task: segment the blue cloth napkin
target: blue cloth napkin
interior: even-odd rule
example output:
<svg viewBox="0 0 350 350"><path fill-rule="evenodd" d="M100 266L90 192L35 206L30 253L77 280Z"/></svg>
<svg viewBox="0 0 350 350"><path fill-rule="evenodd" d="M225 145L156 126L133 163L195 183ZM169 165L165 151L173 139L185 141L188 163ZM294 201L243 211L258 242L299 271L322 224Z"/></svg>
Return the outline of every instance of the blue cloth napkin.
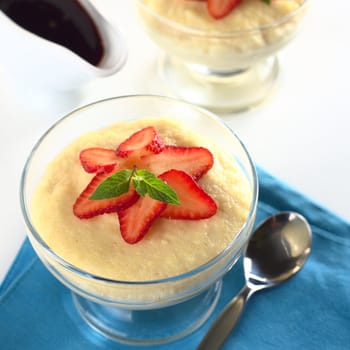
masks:
<svg viewBox="0 0 350 350"><path fill-rule="evenodd" d="M313 244L311 256L300 273L280 286L258 293L250 300L237 327L225 344L223 350L234 349L240 350L253 349L299 349L316 350L350 349L350 225L259 168L260 193L257 222L278 211L289 210L297 211L305 216L310 223L313 231ZM72 312L73 306L68 290L52 277L36 256L26 239L6 278L0 288L0 349L8 350L75 349L93 350L100 349L115 349L126 350L142 348L114 343L80 325ZM224 278L222 294L214 313L207 323L193 334L177 342L151 348L160 350L167 349L195 349L205 332L223 307L239 290L231 286L231 279L239 277L244 284L242 265L240 261Z"/></svg>

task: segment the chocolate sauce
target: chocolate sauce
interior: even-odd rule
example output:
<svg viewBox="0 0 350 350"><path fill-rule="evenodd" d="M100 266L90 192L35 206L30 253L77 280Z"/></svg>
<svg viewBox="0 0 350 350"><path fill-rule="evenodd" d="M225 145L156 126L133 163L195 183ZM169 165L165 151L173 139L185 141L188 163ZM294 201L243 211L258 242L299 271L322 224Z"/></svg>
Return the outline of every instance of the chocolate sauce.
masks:
<svg viewBox="0 0 350 350"><path fill-rule="evenodd" d="M41 37L58 44L64 46L74 52L93 65L97 66L103 57L104 49L101 37L94 22L90 16L77 0L0 0L0 10L3 12L16 23L25 29Z"/></svg>

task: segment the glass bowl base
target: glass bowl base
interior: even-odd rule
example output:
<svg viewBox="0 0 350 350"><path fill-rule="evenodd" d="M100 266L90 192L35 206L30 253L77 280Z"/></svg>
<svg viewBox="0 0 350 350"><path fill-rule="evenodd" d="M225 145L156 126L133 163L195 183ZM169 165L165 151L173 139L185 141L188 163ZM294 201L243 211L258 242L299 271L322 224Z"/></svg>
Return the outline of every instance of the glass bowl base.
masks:
<svg viewBox="0 0 350 350"><path fill-rule="evenodd" d="M161 344L177 340L193 332L201 326L209 317L212 313L217 303L221 293L221 288L222 282L218 281L212 286L204 292L192 298L173 305L156 309L138 310L127 309L96 303L84 298L77 294L73 293L73 301L80 315L87 323L93 329L111 340L132 345L154 345Z"/></svg>
<svg viewBox="0 0 350 350"><path fill-rule="evenodd" d="M277 58L273 56L269 57L246 69L240 69L233 71L214 71L204 66L193 64L189 64L170 56L164 56L160 62L160 73L162 77L171 89L173 93L184 100L217 112L239 112L250 108L263 101L271 92L277 78L279 69Z"/></svg>

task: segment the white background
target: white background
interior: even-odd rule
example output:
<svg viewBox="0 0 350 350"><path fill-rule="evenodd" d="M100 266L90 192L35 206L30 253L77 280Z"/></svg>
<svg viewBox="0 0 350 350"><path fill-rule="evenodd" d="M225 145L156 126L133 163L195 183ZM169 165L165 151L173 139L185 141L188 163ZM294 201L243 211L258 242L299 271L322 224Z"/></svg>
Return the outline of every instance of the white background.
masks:
<svg viewBox="0 0 350 350"><path fill-rule="evenodd" d="M256 163L320 204L350 221L350 134L350 88L350 39L350 3L345 1L311 0L310 9L301 33L280 55L281 71L275 93L266 101L254 109L241 114L223 116L224 120L236 131L246 145ZM20 176L25 160L34 144L50 125L69 111L61 107L35 109L22 94L10 87L4 76L6 66L0 66L0 116L1 120L0 139L0 194L1 198L0 215L1 224L0 235L0 283L16 255L25 236L25 231L18 198ZM128 94L145 93L168 94L156 73L156 65L160 52L141 30L136 20L131 1L111 0L94 0L93 2L110 21L119 27L126 39L129 47L129 58L123 70L112 77L90 83L81 93L81 99L76 102L76 107L102 98ZM0 50L12 50L0 44Z"/></svg>

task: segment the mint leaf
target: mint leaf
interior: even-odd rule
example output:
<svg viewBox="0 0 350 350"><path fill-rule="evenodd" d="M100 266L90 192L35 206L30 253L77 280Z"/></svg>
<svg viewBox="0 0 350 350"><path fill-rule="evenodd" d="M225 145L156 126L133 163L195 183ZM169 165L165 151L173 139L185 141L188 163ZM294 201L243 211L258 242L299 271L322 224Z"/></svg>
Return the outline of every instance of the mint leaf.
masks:
<svg viewBox="0 0 350 350"><path fill-rule="evenodd" d="M145 196L147 194L152 198L166 203L175 204L180 204L180 203L175 191L163 181L151 173L146 170L136 170L132 178L133 185L136 190L141 196Z"/></svg>
<svg viewBox="0 0 350 350"><path fill-rule="evenodd" d="M96 189L94 193L88 198L92 200L102 200L120 196L128 191L130 186L130 182L132 182L135 189L139 195L144 196L147 194L152 198L166 203L175 204L180 204L179 200L175 191L163 181L151 173L146 170L139 170L135 168L131 169L126 169L118 172L105 179Z"/></svg>
<svg viewBox="0 0 350 350"><path fill-rule="evenodd" d="M270 0L261 0L264 2L269 5L270 5Z"/></svg>
<svg viewBox="0 0 350 350"><path fill-rule="evenodd" d="M128 192L131 178L134 170L126 169L118 172L112 175L105 180L98 186L93 194L88 199L99 200L106 199L116 197Z"/></svg>

